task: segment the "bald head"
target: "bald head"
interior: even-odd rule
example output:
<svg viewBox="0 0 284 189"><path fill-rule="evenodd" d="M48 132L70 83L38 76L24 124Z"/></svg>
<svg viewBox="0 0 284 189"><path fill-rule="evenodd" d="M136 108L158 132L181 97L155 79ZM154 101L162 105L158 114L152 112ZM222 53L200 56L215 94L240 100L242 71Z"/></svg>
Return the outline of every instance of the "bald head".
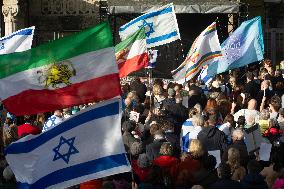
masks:
<svg viewBox="0 0 284 189"><path fill-rule="evenodd" d="M251 110L255 110L257 106L257 101L255 99L251 99L248 103L248 109Z"/></svg>

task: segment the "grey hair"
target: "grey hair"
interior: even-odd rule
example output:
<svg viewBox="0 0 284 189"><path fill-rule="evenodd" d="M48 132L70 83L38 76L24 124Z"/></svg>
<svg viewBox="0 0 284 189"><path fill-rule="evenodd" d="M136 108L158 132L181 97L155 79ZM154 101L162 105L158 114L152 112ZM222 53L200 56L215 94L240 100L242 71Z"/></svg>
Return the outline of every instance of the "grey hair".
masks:
<svg viewBox="0 0 284 189"><path fill-rule="evenodd" d="M244 139L244 133L241 129L237 129L233 131L232 136L233 138L234 136L237 140L241 140Z"/></svg>

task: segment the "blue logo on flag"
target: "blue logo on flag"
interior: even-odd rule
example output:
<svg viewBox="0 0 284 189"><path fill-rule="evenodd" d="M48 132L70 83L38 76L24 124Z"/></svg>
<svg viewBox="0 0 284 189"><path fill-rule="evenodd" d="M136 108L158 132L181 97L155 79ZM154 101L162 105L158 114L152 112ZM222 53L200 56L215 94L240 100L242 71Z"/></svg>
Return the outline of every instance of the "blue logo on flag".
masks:
<svg viewBox="0 0 284 189"><path fill-rule="evenodd" d="M145 20L143 20L143 25L138 26L140 27L138 28L141 28L143 26L145 27L145 31L148 31L144 33L147 35L145 36L150 37L151 34L155 32L153 28L153 22L149 22L149 23Z"/></svg>
<svg viewBox="0 0 284 189"><path fill-rule="evenodd" d="M4 48L4 44L3 42L0 46L0 50L4 49L5 47Z"/></svg>
<svg viewBox="0 0 284 189"><path fill-rule="evenodd" d="M60 137L60 141L58 145L59 146L56 146L53 150L55 153L53 160L54 161L58 160L59 159L63 159L65 163L69 163L70 156L73 154L79 153L79 152L74 146L75 137L73 137L67 140L68 139L66 139L62 136ZM69 148L67 153L64 154L60 153L60 149L63 144L67 144Z"/></svg>

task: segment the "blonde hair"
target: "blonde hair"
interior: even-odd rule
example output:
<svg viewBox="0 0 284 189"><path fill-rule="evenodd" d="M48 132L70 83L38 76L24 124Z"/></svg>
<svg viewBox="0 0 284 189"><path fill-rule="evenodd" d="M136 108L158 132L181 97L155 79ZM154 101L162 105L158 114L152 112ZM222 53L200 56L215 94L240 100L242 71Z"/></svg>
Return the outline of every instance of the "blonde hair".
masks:
<svg viewBox="0 0 284 189"><path fill-rule="evenodd" d="M196 139L192 139L189 145L189 151L188 151L194 159L198 159L202 157L203 156L205 152L202 144L200 140Z"/></svg>
<svg viewBox="0 0 284 189"><path fill-rule="evenodd" d="M231 172L233 172L240 167L240 153L238 149L234 148L230 148L228 151L228 159L227 163L229 164L231 168Z"/></svg>
<svg viewBox="0 0 284 189"><path fill-rule="evenodd" d="M200 115L194 115L192 118L192 122L193 126L199 126L203 127L204 125L204 120L202 116Z"/></svg>
<svg viewBox="0 0 284 189"><path fill-rule="evenodd" d="M159 85L155 84L153 87L153 94L156 95L162 95L163 91L162 87Z"/></svg>

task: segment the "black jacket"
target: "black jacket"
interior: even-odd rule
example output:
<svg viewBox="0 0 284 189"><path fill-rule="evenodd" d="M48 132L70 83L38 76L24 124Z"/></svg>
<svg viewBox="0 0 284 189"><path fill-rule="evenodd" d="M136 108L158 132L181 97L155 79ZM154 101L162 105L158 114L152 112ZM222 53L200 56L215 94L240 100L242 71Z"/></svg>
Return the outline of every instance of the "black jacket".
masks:
<svg viewBox="0 0 284 189"><path fill-rule="evenodd" d="M267 183L265 182L264 177L259 174L251 173L249 174L248 174L241 180L241 184L243 188L244 189L268 189Z"/></svg>
<svg viewBox="0 0 284 189"><path fill-rule="evenodd" d="M252 98L256 98L258 93L260 90L260 85L258 84L254 81L249 81L251 82L246 83L244 87L244 91L247 93L249 93Z"/></svg>
<svg viewBox="0 0 284 189"><path fill-rule="evenodd" d="M219 150L220 150L222 154L227 147L227 141L224 133L217 128L216 127L208 126L210 127L203 128L199 133L197 137L197 139L201 141L204 147L206 147L208 151Z"/></svg>
<svg viewBox="0 0 284 189"><path fill-rule="evenodd" d="M239 141L235 141L234 143L227 147L227 148L224 152L222 156L222 161L225 162L228 160L228 152L229 148L234 148L239 150L240 154L240 162L242 166L246 167L247 164L249 160L249 157L246 145L244 141L245 140L237 140Z"/></svg>
<svg viewBox="0 0 284 189"><path fill-rule="evenodd" d="M219 179L219 180L210 186L209 189L243 189L242 185L237 181L236 181L229 179Z"/></svg>
<svg viewBox="0 0 284 189"><path fill-rule="evenodd" d="M146 154L149 159L150 160L152 161L153 160L157 157L159 156L160 148L163 143L164 142L168 142L165 140L154 140L153 143L150 144L146 146Z"/></svg>

